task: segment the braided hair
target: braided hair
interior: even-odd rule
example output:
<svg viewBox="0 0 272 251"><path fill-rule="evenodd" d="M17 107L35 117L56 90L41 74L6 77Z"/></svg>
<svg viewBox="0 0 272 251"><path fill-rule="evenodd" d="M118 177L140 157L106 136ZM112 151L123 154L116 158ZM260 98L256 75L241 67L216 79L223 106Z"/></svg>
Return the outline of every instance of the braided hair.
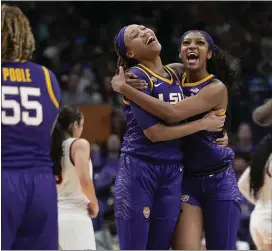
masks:
<svg viewBox="0 0 272 251"><path fill-rule="evenodd" d="M3 4L1 10L2 17L1 18L1 37L2 41L1 46L1 58L2 62L20 61L29 60L32 58L33 53L35 50L35 41L29 22L27 18L18 7Z"/></svg>

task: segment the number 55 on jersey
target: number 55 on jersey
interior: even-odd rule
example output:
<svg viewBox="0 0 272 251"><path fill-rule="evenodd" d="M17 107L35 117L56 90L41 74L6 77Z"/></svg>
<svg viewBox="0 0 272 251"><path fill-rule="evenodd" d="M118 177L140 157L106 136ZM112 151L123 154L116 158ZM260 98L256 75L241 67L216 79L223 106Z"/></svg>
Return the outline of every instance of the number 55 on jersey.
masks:
<svg viewBox="0 0 272 251"><path fill-rule="evenodd" d="M58 113L61 93L59 85L55 75L46 68L37 64L29 62L7 63L3 63L1 68L2 82L1 90L2 94L1 99L1 118L2 140L3 145L2 150L2 161L4 159L6 167L15 168L25 165L27 169L32 165L37 167L37 164L45 165L52 161L49 159L50 143L50 138L51 130ZM33 159L33 151L37 156Z"/></svg>

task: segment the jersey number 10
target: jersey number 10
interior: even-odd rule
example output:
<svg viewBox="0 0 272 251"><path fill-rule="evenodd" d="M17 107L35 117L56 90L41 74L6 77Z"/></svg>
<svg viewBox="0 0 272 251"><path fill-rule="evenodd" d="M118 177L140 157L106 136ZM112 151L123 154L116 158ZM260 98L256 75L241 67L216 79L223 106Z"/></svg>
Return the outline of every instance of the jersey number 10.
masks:
<svg viewBox="0 0 272 251"><path fill-rule="evenodd" d="M38 101L30 100L29 101L29 97L40 97L41 93L40 88L28 87L2 86L2 125L15 125L22 121L25 125L30 126L38 126L42 123L43 119L43 112L42 105ZM18 101L5 98L9 95L19 95L22 103L16 102ZM35 110L35 116L30 116L30 113L27 111L21 111L22 107L27 110ZM7 115L7 112L3 109L9 109L13 111L13 115Z"/></svg>

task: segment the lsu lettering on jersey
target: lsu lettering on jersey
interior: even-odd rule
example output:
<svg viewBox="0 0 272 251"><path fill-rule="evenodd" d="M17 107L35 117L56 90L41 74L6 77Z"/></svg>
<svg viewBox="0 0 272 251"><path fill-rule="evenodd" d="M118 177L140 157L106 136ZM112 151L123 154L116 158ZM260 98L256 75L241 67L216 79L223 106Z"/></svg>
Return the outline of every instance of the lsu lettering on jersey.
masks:
<svg viewBox="0 0 272 251"><path fill-rule="evenodd" d="M51 131L58 113L60 100L61 92L58 82L54 74L46 68L40 65L28 61L22 62L2 63L1 67L2 87L1 85L2 97L2 119L1 123L2 135L2 169L20 169L44 167L52 168L52 164L50 156L50 143Z"/></svg>
<svg viewBox="0 0 272 251"><path fill-rule="evenodd" d="M123 153L127 153L131 155L135 155L138 157L144 157L149 159L156 160L161 163L164 159L168 162L176 162L180 163L183 158L179 139L160 142L152 142L144 135L143 130L153 126L158 123L164 123L160 119L145 111L137 105L123 97L124 105L123 109L127 123L127 130L124 136L123 142L121 150ZM140 79L145 80L148 84L148 88L142 91L146 94L154 97L171 104L174 104L183 99L182 89L180 87L180 82L176 73L170 68L166 66L164 67L169 76L163 77L153 72L142 64L138 64L127 71L134 74Z"/></svg>
<svg viewBox="0 0 272 251"><path fill-rule="evenodd" d="M216 133L204 131L201 131L194 134L187 136L183 138L184 164L191 171L208 171L218 167L226 165L229 161L234 159L234 153L231 148L227 147L222 147L213 142L219 137L223 137L222 133ZM196 95L203 88L212 82L215 78L215 76L211 74L205 78L197 82L193 83L186 83L186 73L184 73L182 79L182 86L185 97ZM195 120L198 118L204 116L201 114L189 119L190 120Z"/></svg>

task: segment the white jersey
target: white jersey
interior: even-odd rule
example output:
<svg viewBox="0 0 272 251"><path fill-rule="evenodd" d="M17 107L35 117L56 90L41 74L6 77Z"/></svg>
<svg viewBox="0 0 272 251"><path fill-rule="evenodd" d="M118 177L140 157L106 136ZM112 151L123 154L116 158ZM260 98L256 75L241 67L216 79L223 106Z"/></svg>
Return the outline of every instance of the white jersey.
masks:
<svg viewBox="0 0 272 251"><path fill-rule="evenodd" d="M259 208L268 207L272 208L272 153L271 153L267 162L266 162L264 174L264 183L259 192L259 196L257 200L256 201L250 192L250 176L249 178L250 171L250 167L247 168L242 175L239 180L238 184L241 192L244 196L247 199L253 204L255 205L255 209L261 207Z"/></svg>
<svg viewBox="0 0 272 251"><path fill-rule="evenodd" d="M249 178L250 170L250 166L246 169L240 178L238 184L241 192L245 197L248 200L255 205L255 207L251 215L250 222L250 232L254 242L259 249L264 249L263 246L267 244L272 244L272 153L271 153L267 162L265 166L264 173L264 183L259 192L259 196L256 201L250 192L250 176Z"/></svg>
<svg viewBox="0 0 272 251"><path fill-rule="evenodd" d="M96 246L94 232L91 218L89 216L87 210L88 199L83 192L76 171L75 167L71 161L71 153L70 151L72 143L78 139L74 138L69 138L63 142L63 151L64 155L62 158L62 183L57 186L58 192L58 205L59 245L61 250L95 250ZM92 179L92 164L90 160L90 175Z"/></svg>
<svg viewBox="0 0 272 251"><path fill-rule="evenodd" d="M62 177L63 179L61 184L57 185L58 195L58 204L59 210L65 209L66 210L81 209L87 212L87 205L89 201L85 194L83 193L78 176L77 175L75 167L71 161L71 153L70 151L72 143L78 139L76 138L68 138L63 143L63 151L64 155L62 158ZM92 163L90 159L90 175L92 179Z"/></svg>

